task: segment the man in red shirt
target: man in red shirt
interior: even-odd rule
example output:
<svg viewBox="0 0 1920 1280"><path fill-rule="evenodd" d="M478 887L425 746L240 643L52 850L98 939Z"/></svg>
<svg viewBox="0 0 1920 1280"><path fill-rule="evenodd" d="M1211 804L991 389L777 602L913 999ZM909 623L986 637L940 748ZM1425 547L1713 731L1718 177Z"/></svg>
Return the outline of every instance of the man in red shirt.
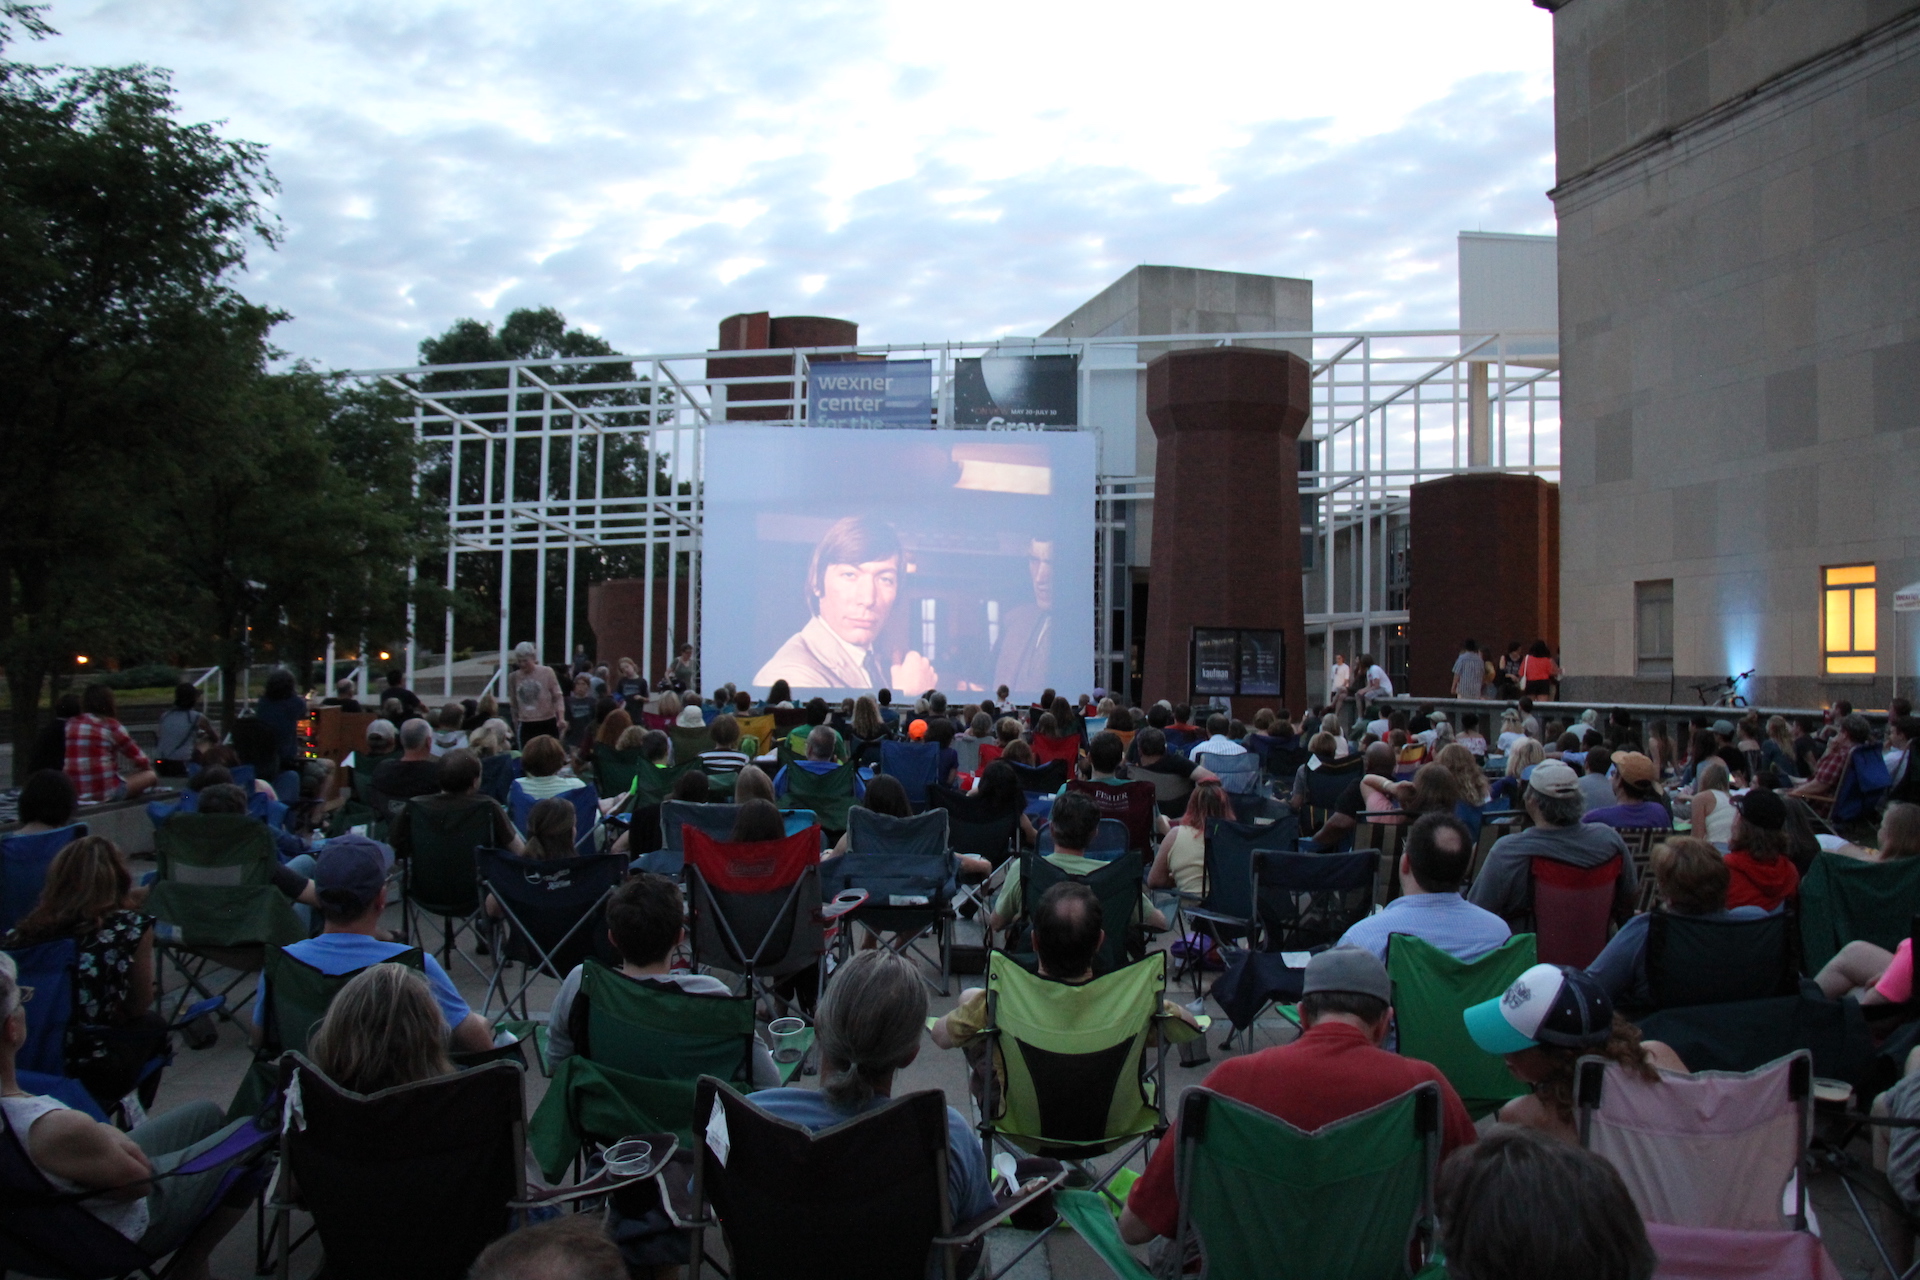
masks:
<svg viewBox="0 0 1920 1280"><path fill-rule="evenodd" d="M1262 1109L1308 1132L1383 1103L1427 1081L1438 1082L1442 1107L1442 1156L1475 1141L1475 1127L1453 1088L1435 1066L1380 1049L1392 1023L1391 988L1383 963L1369 951L1343 946L1313 957L1306 971L1299 1010L1304 1031L1295 1042L1224 1062L1207 1077L1205 1087ZM1178 1133L1171 1132L1156 1148L1143 1176L1134 1184L1118 1224L1122 1238L1133 1245L1176 1233L1178 1217L1174 1167Z"/></svg>

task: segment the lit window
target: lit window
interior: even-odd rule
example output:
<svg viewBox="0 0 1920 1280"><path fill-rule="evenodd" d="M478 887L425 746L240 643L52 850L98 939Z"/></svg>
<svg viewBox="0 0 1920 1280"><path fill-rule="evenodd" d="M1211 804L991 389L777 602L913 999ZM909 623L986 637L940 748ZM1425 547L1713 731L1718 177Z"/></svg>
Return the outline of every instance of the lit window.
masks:
<svg viewBox="0 0 1920 1280"><path fill-rule="evenodd" d="M1823 607L1825 672L1831 675L1876 674L1877 616L1876 568L1872 565L1827 567L1823 571Z"/></svg>

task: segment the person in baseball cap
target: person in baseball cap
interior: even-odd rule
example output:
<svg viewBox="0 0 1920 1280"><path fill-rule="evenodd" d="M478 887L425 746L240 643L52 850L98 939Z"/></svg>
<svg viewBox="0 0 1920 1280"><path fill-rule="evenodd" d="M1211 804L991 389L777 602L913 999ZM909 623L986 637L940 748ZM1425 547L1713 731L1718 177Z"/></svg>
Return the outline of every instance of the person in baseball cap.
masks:
<svg viewBox="0 0 1920 1280"><path fill-rule="evenodd" d="M1583 871L1600 869L1611 863L1619 867L1614 892L1614 919L1624 922L1632 913L1638 896L1638 877L1619 831L1605 824L1586 821L1587 801L1574 770L1562 761L1548 759L1535 766L1527 781L1522 801L1533 826L1495 842L1467 895L1470 902L1503 918L1514 932L1534 932L1534 860L1547 859Z"/></svg>
<svg viewBox="0 0 1920 1280"><path fill-rule="evenodd" d="M1616 828L1671 828L1671 812L1661 800L1657 769L1649 756L1635 751L1616 751L1610 755L1611 771L1610 784L1614 803L1587 811L1586 823L1600 823Z"/></svg>
<svg viewBox="0 0 1920 1280"><path fill-rule="evenodd" d="M385 887L393 862L391 848L364 835L351 832L329 840L315 857L314 886L323 914L330 920L350 920L365 915Z"/></svg>
<svg viewBox="0 0 1920 1280"><path fill-rule="evenodd" d="M1791 857L1791 841L1787 832L1788 810L1786 801L1774 791L1754 787L1734 801L1735 815L1725 860L1730 876L1727 907L1755 906L1770 912L1798 891L1799 871Z"/></svg>
<svg viewBox="0 0 1920 1280"><path fill-rule="evenodd" d="M1207 1078L1208 1089L1275 1116L1299 1129L1313 1131L1399 1098L1413 1089L1431 1087L1437 1092L1441 1116L1441 1145L1445 1153L1469 1145L1476 1139L1472 1121L1454 1089L1434 1065L1380 1048L1392 1024L1392 988L1384 965L1372 952L1356 947L1337 947L1313 956L1301 976L1300 1021L1303 1031L1293 1042L1223 1061ZM1118 1227L1123 1238L1134 1244L1177 1233L1179 1214L1174 1165L1180 1143L1173 1134L1159 1144L1130 1192Z"/></svg>
<svg viewBox="0 0 1920 1280"><path fill-rule="evenodd" d="M1579 968L1537 963L1515 979L1501 996L1466 1008L1463 1018L1473 1042L1488 1053L1502 1055L1515 1078L1531 1087L1531 1092L1504 1105L1499 1120L1542 1130L1570 1142L1577 1142L1573 1111L1573 1088L1577 1063L1582 1056L1601 1055L1650 1084L1660 1081L1659 1069L1683 1072L1688 1068L1666 1044L1641 1040L1638 1029L1616 1014L1613 1003L1597 980Z"/></svg>

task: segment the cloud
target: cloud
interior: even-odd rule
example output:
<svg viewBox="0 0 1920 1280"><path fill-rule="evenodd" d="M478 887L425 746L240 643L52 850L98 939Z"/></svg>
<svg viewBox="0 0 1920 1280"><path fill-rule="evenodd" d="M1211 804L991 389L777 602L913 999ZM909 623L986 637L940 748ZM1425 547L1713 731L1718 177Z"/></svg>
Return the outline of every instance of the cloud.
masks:
<svg viewBox="0 0 1920 1280"><path fill-rule="evenodd" d="M1040 331L1138 262L1164 263L1312 277L1319 328L1452 326L1456 231L1551 231L1552 125L1548 19L1508 0L1468 5L1211 5L1172 24L1162 6L979 3L966 10L887 4L324 3L314 0L100 0L55 6L61 38L15 54L80 63L143 61L174 68L186 118L225 120L228 134L269 143L287 243L255 254L242 288L295 316L276 336L281 347L338 368L412 363L418 341L464 315L497 320L515 306L552 304L629 352L700 351L725 314L760 309L853 317L869 342L969 339Z"/></svg>

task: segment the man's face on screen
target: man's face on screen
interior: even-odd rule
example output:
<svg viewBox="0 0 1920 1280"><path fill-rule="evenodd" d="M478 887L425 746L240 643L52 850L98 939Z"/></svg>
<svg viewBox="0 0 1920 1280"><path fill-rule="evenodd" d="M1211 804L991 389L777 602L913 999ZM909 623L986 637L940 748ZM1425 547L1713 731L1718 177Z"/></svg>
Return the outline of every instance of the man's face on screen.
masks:
<svg viewBox="0 0 1920 1280"><path fill-rule="evenodd" d="M869 647L888 618L897 593L899 569L897 557L857 564L828 564L823 575L819 614L823 622L845 641L863 647Z"/></svg>
<svg viewBox="0 0 1920 1280"><path fill-rule="evenodd" d="M1034 541L1030 544L1029 561L1029 571L1036 603L1040 609L1050 611L1053 606L1053 547L1051 543Z"/></svg>

